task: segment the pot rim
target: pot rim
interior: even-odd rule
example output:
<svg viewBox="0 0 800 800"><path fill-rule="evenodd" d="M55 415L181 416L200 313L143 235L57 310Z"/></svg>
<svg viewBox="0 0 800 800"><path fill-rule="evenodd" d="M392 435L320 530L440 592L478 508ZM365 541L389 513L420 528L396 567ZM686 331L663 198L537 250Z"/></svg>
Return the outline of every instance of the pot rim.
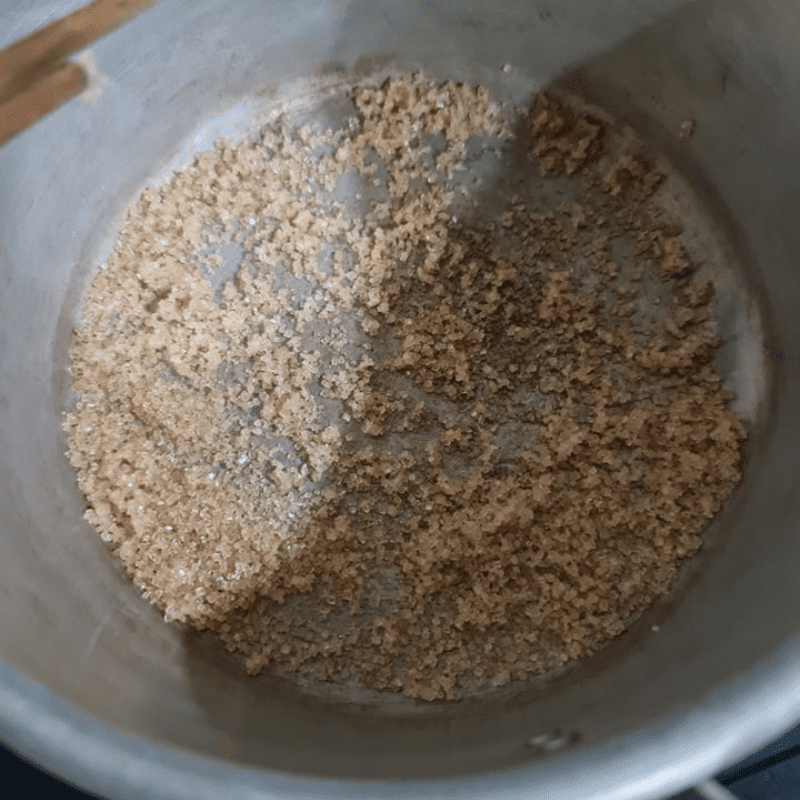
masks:
<svg viewBox="0 0 800 800"><path fill-rule="evenodd" d="M235 766L135 736L103 722L59 699L43 686L0 659L0 739L37 766L87 790L118 800L217 800L221 796L264 800L282 798L365 800L369 798L483 798L501 800L568 800L654 800L703 780L771 742L800 720L800 635L788 641L760 665L710 694L702 704L658 721L641 730L586 752L574 752L519 768L476 777L421 782L328 780Z"/></svg>

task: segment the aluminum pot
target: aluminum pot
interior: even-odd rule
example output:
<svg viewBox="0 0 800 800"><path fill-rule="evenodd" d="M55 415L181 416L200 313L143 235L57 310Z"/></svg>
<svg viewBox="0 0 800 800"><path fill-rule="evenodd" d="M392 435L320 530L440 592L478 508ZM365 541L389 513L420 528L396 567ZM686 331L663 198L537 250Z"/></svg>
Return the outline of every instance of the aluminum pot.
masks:
<svg viewBox="0 0 800 800"><path fill-rule="evenodd" d="M0 738L29 758L92 791L115 798L445 797L654 799L680 790L766 743L800 720L800 267L800 156L800 4L778 0L608 0L480 2L167 0L94 45L84 63L97 64L94 93L55 112L0 150ZM500 96L521 101L551 81L606 108L660 148L692 184L723 232L752 302L765 322L764 338L740 358L761 369L760 392L754 397L745 478L709 531L704 549L685 569L675 592L615 643L557 678L450 704L421 704L389 696L372 701L303 692L274 678L246 679L214 649L162 620L125 579L87 523L59 424L68 393L67 347L87 275L109 249L123 212L144 184L220 134L241 131L288 86L313 92L314 81L346 80L390 64L485 84ZM0 0L0 46L79 6L72 0ZM684 119L697 121L692 139L676 136Z"/></svg>

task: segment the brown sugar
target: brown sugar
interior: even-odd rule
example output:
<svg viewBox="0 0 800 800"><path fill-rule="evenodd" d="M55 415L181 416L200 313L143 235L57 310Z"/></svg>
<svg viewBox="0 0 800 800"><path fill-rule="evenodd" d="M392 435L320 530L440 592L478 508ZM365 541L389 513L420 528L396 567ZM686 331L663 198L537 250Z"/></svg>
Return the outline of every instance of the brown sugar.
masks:
<svg viewBox="0 0 800 800"><path fill-rule="evenodd" d="M595 652L668 591L683 560L700 548L702 531L739 480L745 427L730 411L714 362L713 289L682 246L678 222L665 221L650 202L662 178L641 152L615 142L606 124L548 95L538 95L526 119L529 157L548 181L572 176L579 190L573 200L547 208L513 196L497 216L470 215L458 206L458 176L467 169L468 143L479 137L508 140L507 123L484 89L434 83L415 75L352 91L353 114L341 129L316 130L278 121L253 142L217 145L160 189L147 189L132 209L112 255L92 282L72 352L74 387L80 398L66 418L71 460L87 503L87 517L166 619L213 631L253 674L266 670L393 691L428 700L447 699L539 674ZM646 279L666 288L664 317L653 317L642 286ZM230 279L216 246L233 244L242 252ZM620 260L611 241L630 241L630 259Z"/></svg>

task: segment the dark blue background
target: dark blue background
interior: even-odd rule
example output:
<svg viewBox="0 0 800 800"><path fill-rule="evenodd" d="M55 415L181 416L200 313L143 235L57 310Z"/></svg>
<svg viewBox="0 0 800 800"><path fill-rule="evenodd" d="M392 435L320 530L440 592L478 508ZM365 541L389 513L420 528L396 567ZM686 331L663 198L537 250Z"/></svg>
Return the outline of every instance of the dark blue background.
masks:
<svg viewBox="0 0 800 800"><path fill-rule="evenodd" d="M717 778L740 800L800 800L800 725L772 744L722 773ZM7 788L0 790L0 795L9 800L19 800L31 798L51 798L75 800L98 797L68 785L32 766L7 749L0 746L0 781ZM687 791L669 800L697 800L698 796L692 791Z"/></svg>

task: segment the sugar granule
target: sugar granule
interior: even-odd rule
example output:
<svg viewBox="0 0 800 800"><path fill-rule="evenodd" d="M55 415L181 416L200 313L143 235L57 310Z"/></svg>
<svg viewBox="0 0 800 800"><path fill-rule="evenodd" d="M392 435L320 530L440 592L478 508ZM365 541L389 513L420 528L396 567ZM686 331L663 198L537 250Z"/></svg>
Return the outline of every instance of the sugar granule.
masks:
<svg viewBox="0 0 800 800"><path fill-rule="evenodd" d="M552 208L514 197L496 218L472 218L458 205L457 176L468 167L468 144L482 137L506 143L509 128L485 90L413 76L352 90L353 113L341 129L316 131L278 120L253 143L220 143L161 188L146 190L131 210L109 262L93 279L72 350L73 387L80 397L65 424L89 520L164 618L214 632L254 675L265 669L393 691L428 700L448 699L546 672L599 650L671 588L681 563L701 546L701 532L739 480L745 427L730 411L714 362L713 289L684 249L677 221L665 221L652 203L663 177L635 146L621 147L605 123L547 94L537 95L524 124L528 155L547 180L571 180L580 188L574 199ZM242 254L230 280L215 245L236 243ZM656 315L641 288L645 280L665 287ZM631 241L630 258L620 260L611 242Z"/></svg>

